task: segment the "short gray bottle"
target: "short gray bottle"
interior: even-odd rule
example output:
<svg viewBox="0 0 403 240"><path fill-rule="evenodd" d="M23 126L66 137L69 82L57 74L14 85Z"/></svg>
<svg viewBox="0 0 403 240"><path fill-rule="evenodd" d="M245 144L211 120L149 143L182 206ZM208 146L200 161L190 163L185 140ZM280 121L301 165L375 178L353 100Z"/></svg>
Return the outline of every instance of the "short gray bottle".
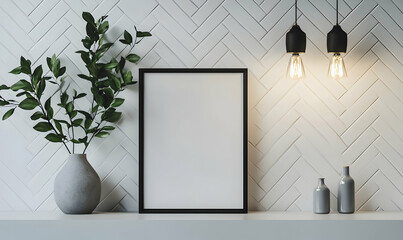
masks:
<svg viewBox="0 0 403 240"><path fill-rule="evenodd" d="M314 213L319 214L328 214L330 211L330 192L328 188L325 184L324 182L324 178L319 178L318 181L318 185L316 189L314 191Z"/></svg>
<svg viewBox="0 0 403 240"><path fill-rule="evenodd" d="M339 184L337 200L338 204L338 212L340 213L349 214L354 213L355 209L355 183L349 172L349 166L345 166L343 169L342 177L340 182Z"/></svg>

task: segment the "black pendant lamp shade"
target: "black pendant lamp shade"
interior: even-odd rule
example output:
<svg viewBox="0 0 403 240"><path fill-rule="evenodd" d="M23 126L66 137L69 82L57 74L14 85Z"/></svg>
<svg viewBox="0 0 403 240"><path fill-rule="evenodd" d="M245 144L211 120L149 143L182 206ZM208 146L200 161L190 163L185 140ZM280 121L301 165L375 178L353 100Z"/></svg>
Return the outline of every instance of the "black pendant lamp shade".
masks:
<svg viewBox="0 0 403 240"><path fill-rule="evenodd" d="M347 48L347 34L338 24L333 26L332 30L327 34L327 49L328 53L345 53Z"/></svg>
<svg viewBox="0 0 403 240"><path fill-rule="evenodd" d="M286 49L287 53L304 53L306 48L306 35L297 24L294 24L292 28L290 30L286 35Z"/></svg>

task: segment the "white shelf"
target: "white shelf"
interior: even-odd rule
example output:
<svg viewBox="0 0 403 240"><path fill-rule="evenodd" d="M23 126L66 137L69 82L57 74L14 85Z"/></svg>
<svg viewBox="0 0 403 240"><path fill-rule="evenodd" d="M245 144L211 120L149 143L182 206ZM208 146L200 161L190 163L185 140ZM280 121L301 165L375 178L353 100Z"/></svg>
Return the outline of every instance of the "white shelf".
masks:
<svg viewBox="0 0 403 240"><path fill-rule="evenodd" d="M349 240L372 239L403 240L403 212L358 212L354 214L341 214L335 213L320 215L307 212L252 212L248 214L148 214L126 213L97 213L89 215L66 215L54 212L0 212L0 239L9 240L28 239L32 240L39 239L55 239L60 240L83 239L112 240L116 239L163 240L212 240L216 239L223 240L229 239L234 240L267 240L273 239L302 240L306 239L313 240Z"/></svg>
<svg viewBox="0 0 403 240"><path fill-rule="evenodd" d="M403 212L365 212L361 211L353 214L340 214L336 212L333 212L329 214L316 214L309 212L250 212L247 214L149 214L127 213L107 213L101 212L85 215L67 215L60 212L0 212L0 221L19 220L28 220L32 221L37 220L58 221L112 221L146 221L150 220L171 221L193 221L197 220L204 221L212 220L214 221L253 220L269 221L286 220L359 220L394 220L403 221Z"/></svg>

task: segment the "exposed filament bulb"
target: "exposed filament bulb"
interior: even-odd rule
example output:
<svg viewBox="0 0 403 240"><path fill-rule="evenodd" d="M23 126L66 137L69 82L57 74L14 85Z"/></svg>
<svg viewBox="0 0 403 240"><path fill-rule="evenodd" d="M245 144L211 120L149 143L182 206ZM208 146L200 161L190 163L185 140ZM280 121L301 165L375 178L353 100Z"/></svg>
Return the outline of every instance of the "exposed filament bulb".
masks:
<svg viewBox="0 0 403 240"><path fill-rule="evenodd" d="M328 76L334 79L341 79L347 77L347 75L343 59L340 54L341 53L335 53L332 57L329 65Z"/></svg>
<svg viewBox="0 0 403 240"><path fill-rule="evenodd" d="M303 64L301 56L297 53L293 53L290 59L287 70L287 76L288 78L296 80L301 79L305 77L305 73Z"/></svg>

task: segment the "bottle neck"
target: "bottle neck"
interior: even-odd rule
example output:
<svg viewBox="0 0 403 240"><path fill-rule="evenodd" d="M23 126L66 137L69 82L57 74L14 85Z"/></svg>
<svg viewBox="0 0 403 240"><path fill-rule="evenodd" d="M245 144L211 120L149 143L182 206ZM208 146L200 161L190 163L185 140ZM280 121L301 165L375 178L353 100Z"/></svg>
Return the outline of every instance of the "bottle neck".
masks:
<svg viewBox="0 0 403 240"><path fill-rule="evenodd" d="M349 176L350 175L349 170L349 166L345 166L344 168L343 166L343 176Z"/></svg>
<svg viewBox="0 0 403 240"><path fill-rule="evenodd" d="M324 185L325 184L324 179L325 178L319 178L318 181L318 185Z"/></svg>

